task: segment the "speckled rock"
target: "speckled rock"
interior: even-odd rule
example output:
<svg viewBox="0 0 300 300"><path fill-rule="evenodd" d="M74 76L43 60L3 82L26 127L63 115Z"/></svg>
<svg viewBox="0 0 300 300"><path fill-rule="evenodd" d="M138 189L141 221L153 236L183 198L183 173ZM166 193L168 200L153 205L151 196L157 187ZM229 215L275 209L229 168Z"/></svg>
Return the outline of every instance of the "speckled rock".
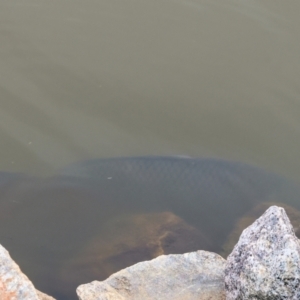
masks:
<svg viewBox="0 0 300 300"><path fill-rule="evenodd" d="M267 202L263 202L258 204L240 218L237 221L232 231L231 231L222 247L222 251L219 254L223 257L227 257L232 251L235 245L236 245L243 230L249 226L266 211L269 207L274 205L279 206L284 208L287 215L294 229L296 236L300 239L300 211L295 208L284 203Z"/></svg>
<svg viewBox="0 0 300 300"><path fill-rule="evenodd" d="M246 300L250 299L271 300L279 300L283 299L296 300L300 299L300 242L295 235L293 228L286 214L284 209L276 206L271 206L266 212L249 227L243 231L238 243L234 248L233 252L228 256L225 271L226 300Z"/></svg>
<svg viewBox="0 0 300 300"><path fill-rule="evenodd" d="M77 293L80 300L151 300L196 300L225 300L224 277L225 260L220 256L214 253L203 251L199 251L180 255L164 255L149 261L138 263L114 274L104 281L94 281L88 284L82 285L77 288Z"/></svg>
<svg viewBox="0 0 300 300"><path fill-rule="evenodd" d="M19 267L11 258L8 252L4 247L0 245L0 299L3 300L48 300L55 299L41 292L36 290L30 280L21 271Z"/></svg>
<svg viewBox="0 0 300 300"><path fill-rule="evenodd" d="M54 300L56 299L46 294L41 292L38 290L36 290L37 295L39 300Z"/></svg>

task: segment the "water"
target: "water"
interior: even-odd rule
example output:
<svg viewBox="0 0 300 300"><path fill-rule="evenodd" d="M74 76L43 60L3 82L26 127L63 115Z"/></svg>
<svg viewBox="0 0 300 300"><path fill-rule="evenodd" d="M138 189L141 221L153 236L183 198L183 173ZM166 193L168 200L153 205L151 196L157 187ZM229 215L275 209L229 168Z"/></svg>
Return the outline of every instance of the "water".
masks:
<svg viewBox="0 0 300 300"><path fill-rule="evenodd" d="M0 55L1 109L0 113L1 169L47 174L59 167L85 158L142 155L159 155L182 154L194 156L214 156L254 163L299 179L299 89L298 85L300 65L299 57L300 43L298 36L300 22L297 12L300 7L299 1L291 1L287 4L279 1L145 1L56 1L22 0L10 1L0 0L0 29L1 49Z"/></svg>
<svg viewBox="0 0 300 300"><path fill-rule="evenodd" d="M78 285L95 280L103 280L113 273L140 261L149 260L162 254L185 253L201 249L222 253L231 251L234 244L233 240L227 238L238 218L262 202L284 203L300 210L300 185L277 175L246 164L215 159L197 159L178 157L156 157L152 156L88 160L63 169L58 175L45 178L38 178L9 173L0 173L0 240L38 289L48 293L62 300L76 299L75 290Z"/></svg>
<svg viewBox="0 0 300 300"><path fill-rule="evenodd" d="M287 3L278 0L252 1L219 0L213 1L196 0L190 1L169 0L151 1L88 0L83 1L0 0L0 171L22 172L40 177L56 174L57 170L71 163L93 158L146 155L188 155L194 157L215 157L249 163L299 181L300 177L300 162L298 158L300 151L300 97L299 80L300 76L299 1L292 0ZM75 201L73 194L61 192L57 198ZM34 198L38 199L38 186L46 187L33 179ZM18 197L26 199L26 185L16 191ZM24 219L34 216L33 207L28 204ZM55 195L58 182L49 187L49 195Z"/></svg>

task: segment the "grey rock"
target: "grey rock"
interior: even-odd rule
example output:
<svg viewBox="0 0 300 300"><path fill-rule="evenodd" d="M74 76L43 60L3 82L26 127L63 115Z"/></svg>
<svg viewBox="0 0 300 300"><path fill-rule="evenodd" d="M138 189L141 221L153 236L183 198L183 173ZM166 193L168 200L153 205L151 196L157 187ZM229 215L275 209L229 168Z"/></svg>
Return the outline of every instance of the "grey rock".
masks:
<svg viewBox="0 0 300 300"><path fill-rule="evenodd" d="M226 300L246 300L250 299L271 300L277 300L286 299L293 300L300 299L300 242L295 235L293 228L283 208L275 206L271 206L265 213L250 226L244 230L237 244L234 248L232 253L228 256L225 271L225 278Z"/></svg>
<svg viewBox="0 0 300 300"><path fill-rule="evenodd" d="M19 267L11 258L8 252L4 247L0 245L0 299L3 300L48 300L55 299L51 297L36 290L31 282L26 275L22 273Z"/></svg>
<svg viewBox="0 0 300 300"><path fill-rule="evenodd" d="M227 257L232 251L234 247L237 243L244 229L251 225L254 221L260 217L269 207L274 205L278 206L283 207L295 231L295 234L299 239L300 235L300 210L297 209L284 203L264 202L258 204L237 220L236 224L228 236L225 242L222 247L222 251L219 254L223 257Z"/></svg>
<svg viewBox="0 0 300 300"><path fill-rule="evenodd" d="M125 300L129 299L134 300L145 300L149 299L154 300L177 300L181 299L188 300L207 300L211 299L218 300L225 300L224 276L225 260L220 256L214 253L203 251L199 251L178 255L163 255L149 261L138 263L114 274L104 281L94 281L88 284L80 285L77 289L77 293L80 300Z"/></svg>

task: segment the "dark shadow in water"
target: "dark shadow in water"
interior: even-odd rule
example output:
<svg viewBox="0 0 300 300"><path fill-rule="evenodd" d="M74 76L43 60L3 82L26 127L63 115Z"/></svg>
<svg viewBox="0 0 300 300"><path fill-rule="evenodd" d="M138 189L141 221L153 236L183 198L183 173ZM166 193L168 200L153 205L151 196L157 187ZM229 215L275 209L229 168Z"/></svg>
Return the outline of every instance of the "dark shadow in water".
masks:
<svg viewBox="0 0 300 300"><path fill-rule="evenodd" d="M124 240L131 240L137 227L147 216L142 214L162 212L170 212L183 219L186 223L181 223L173 233L163 240L163 246L170 247L179 232L190 232L193 237L204 237L211 242L204 244L204 250L220 251L222 245L237 219L258 203L266 201L281 202L300 208L299 201L300 189L298 185L272 173L245 164L214 159L197 159L166 157L137 157L93 160L79 163L64 169L59 175L49 178L41 179L3 172L0 177L0 243L9 250L12 256L34 283L37 288L60 299L76 299L75 290L77 285L95 279L102 280L120 268L141 260L151 259L157 250L147 247L143 243L137 244L129 250ZM182 252L194 251L195 243L190 243ZM128 216L140 216L139 222L135 217L131 217L132 223L126 221ZM96 257L102 257L103 263L95 261ZM111 252L111 257L103 253ZM96 279L90 274L98 274Z"/></svg>

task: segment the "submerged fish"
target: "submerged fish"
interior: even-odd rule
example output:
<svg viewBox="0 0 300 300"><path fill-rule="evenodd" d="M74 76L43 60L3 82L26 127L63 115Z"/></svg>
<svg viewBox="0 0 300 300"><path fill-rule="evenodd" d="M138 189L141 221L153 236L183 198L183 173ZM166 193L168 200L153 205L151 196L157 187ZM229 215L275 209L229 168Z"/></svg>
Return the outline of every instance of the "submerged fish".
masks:
<svg viewBox="0 0 300 300"><path fill-rule="evenodd" d="M99 159L86 161L71 165L60 171L63 175L92 180L98 183L100 187L106 186L107 189L116 190L118 195L113 199L118 199L121 203L125 202L130 206L132 202L137 207L146 207L150 209L158 206L167 210L171 210L187 219L192 223L199 223L199 219L202 219L201 223L207 222L208 230L219 234L218 238L222 238L224 231L234 218L244 212L258 202L265 201L283 201L293 205L300 206L299 185L281 176L254 166L239 162L227 161L220 159L213 159L178 157L120 157L122 158Z"/></svg>
<svg viewBox="0 0 300 300"><path fill-rule="evenodd" d="M82 162L66 167L55 176L48 178L37 178L18 174L0 173L0 243L9 250L12 256L39 289L61 299L75 299L75 283L69 287L70 294L61 291L66 288L57 275L61 271L62 265L92 240L103 238L98 233L105 234L103 226L111 220L125 215L162 212L171 212L202 232L214 245L208 250L218 251L238 218L259 202L282 202L300 208L300 188L297 184L271 172L242 163L226 161L219 159L210 159L174 157L126 157L121 158L98 159ZM87 281L81 277L82 282ZM185 249L191 251L196 249Z"/></svg>

